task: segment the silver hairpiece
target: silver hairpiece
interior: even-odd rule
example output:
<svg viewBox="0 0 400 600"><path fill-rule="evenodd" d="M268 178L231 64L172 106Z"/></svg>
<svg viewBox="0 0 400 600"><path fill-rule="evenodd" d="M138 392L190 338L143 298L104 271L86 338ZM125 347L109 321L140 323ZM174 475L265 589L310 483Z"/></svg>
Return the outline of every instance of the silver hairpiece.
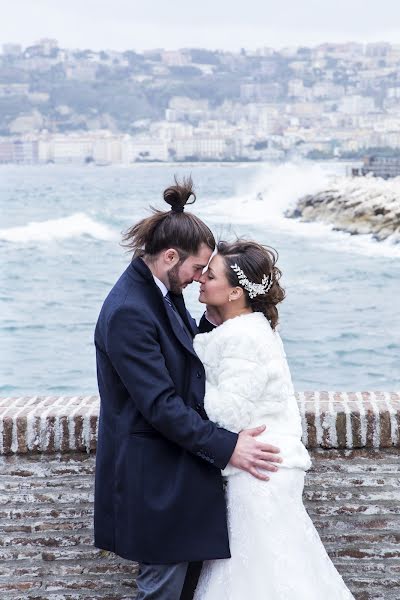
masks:
<svg viewBox="0 0 400 600"><path fill-rule="evenodd" d="M268 276L264 274L261 283L256 283L249 281L245 274L236 263L230 267L237 273L239 284L246 290L247 290L251 299L257 296L257 295L266 294L272 286L273 280L272 273Z"/></svg>

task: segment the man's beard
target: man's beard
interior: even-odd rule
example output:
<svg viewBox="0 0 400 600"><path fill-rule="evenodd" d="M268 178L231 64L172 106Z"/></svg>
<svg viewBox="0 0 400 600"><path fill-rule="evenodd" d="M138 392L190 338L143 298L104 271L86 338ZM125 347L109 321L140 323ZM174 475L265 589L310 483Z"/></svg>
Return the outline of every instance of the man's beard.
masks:
<svg viewBox="0 0 400 600"><path fill-rule="evenodd" d="M179 271L180 263L178 263L178 264L171 268L167 273L169 284L169 289L172 293L177 294L182 294L183 285L179 278Z"/></svg>

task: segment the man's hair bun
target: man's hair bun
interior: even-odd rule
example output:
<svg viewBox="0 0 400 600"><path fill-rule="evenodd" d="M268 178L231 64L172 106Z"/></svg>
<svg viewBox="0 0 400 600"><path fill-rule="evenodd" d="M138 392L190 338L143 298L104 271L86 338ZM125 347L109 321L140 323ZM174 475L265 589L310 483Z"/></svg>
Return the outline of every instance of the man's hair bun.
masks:
<svg viewBox="0 0 400 600"><path fill-rule="evenodd" d="M178 251L181 261L190 255L197 255L202 245L206 245L212 252L215 247L215 239L209 227L195 215L190 212L184 212L184 207L188 204L193 204L196 198L193 188L193 182L191 177L183 178L181 184L175 175L174 180L175 184L164 190L163 195L164 199L172 209L164 211L151 207L152 215L139 221L123 233L122 245L133 252L134 258L146 256L149 261L153 259L162 251L173 247ZM188 200L193 197L189 203Z"/></svg>
<svg viewBox="0 0 400 600"><path fill-rule="evenodd" d="M165 202L171 206L171 210L175 212L183 212L186 204L192 204L196 201L196 196L193 189L193 182L191 176L185 178L185 176L180 184L176 176L174 176L175 185L169 187L165 189L163 195ZM191 196L193 196L193 200L189 203L188 201Z"/></svg>

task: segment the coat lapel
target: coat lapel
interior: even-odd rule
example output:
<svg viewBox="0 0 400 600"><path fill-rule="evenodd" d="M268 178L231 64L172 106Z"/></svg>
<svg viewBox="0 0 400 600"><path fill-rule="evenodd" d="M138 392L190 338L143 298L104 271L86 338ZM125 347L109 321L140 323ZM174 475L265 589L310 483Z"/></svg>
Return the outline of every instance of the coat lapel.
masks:
<svg viewBox="0 0 400 600"><path fill-rule="evenodd" d="M172 328L175 335L183 346L190 352L196 356L197 356L194 350L192 341L184 330L174 314L173 313L173 309L168 307L163 299L161 291L157 288L162 302ZM188 329L191 331L191 328Z"/></svg>
<svg viewBox="0 0 400 600"><path fill-rule="evenodd" d="M193 326L192 319L188 317L188 312L185 305L184 299L182 294L175 294L170 291L169 295L184 323L192 335L192 337L198 333L195 331Z"/></svg>
<svg viewBox="0 0 400 600"><path fill-rule="evenodd" d="M172 312L166 304L161 291L155 282L152 274L150 270L141 258L137 258L132 261L130 266L153 286L155 293L159 299L162 310L166 313L174 333L181 344L192 354L197 357L197 355L193 347L193 344ZM176 307L179 314L190 332L194 331L193 336L197 333L188 319L187 312L182 295L179 295L170 293L170 297Z"/></svg>

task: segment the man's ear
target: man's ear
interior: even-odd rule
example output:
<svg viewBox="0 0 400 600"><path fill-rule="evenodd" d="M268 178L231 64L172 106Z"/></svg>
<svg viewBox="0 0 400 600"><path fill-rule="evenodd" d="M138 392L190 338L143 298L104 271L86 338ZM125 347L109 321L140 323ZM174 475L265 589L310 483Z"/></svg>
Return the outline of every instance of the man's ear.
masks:
<svg viewBox="0 0 400 600"><path fill-rule="evenodd" d="M168 266L171 267L175 266L179 261L179 255L175 248L170 248L166 250L165 250L162 255L164 263Z"/></svg>

